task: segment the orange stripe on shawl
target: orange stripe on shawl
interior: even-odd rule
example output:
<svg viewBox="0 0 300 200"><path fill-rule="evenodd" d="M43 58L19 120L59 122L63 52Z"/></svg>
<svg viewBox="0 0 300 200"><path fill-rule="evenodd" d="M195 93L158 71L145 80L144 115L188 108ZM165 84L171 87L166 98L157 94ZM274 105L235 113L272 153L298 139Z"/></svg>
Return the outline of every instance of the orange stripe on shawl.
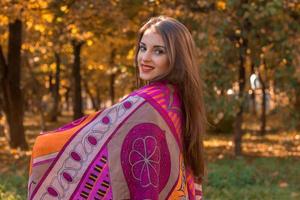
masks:
<svg viewBox="0 0 300 200"><path fill-rule="evenodd" d="M81 123L74 127L63 131L45 133L37 137L36 140L32 153L32 159L34 159L40 156L42 156L60 151L65 144L71 137L71 136L88 123L100 112L96 112L86 116L88 117L81 122Z"/></svg>
<svg viewBox="0 0 300 200"><path fill-rule="evenodd" d="M180 167L179 171L179 175L176 186L175 187L168 198L169 200L180 199L180 197L188 195L187 187L187 183L184 183L183 177L183 173L186 173L182 171L182 167L181 166L183 165L182 161L183 163L183 158L184 157L180 156L180 162L178 163ZM182 189L182 184L184 184L184 186Z"/></svg>

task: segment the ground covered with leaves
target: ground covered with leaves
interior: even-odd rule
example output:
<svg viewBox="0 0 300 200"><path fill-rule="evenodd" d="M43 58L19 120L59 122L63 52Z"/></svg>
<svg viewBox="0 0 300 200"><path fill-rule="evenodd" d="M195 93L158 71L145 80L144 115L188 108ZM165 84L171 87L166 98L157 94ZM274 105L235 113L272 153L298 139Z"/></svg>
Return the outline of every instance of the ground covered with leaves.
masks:
<svg viewBox="0 0 300 200"><path fill-rule="evenodd" d="M235 200L258 199L271 200L275 199L286 200L300 199L300 133L295 131L283 132L269 133L264 136L260 136L248 133L243 136L243 147L244 155L237 158L233 156L233 145L230 134L208 134L205 139L206 155L208 163L207 168L207 174L203 186L205 199L212 200ZM28 168L31 151L22 151L9 148L6 140L4 136L0 136L0 199L13 200L26 199L28 174ZM27 137L31 147L40 129L37 122L36 125L32 119L25 121ZM52 129L72 120L68 117L61 117L59 123L47 124L47 129Z"/></svg>

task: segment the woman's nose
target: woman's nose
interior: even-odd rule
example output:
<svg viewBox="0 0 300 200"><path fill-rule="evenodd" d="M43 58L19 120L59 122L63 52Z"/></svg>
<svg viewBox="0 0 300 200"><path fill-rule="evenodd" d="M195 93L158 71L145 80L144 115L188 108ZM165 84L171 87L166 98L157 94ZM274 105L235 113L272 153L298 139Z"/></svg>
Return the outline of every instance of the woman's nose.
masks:
<svg viewBox="0 0 300 200"><path fill-rule="evenodd" d="M151 52L149 51L145 51L142 57L142 60L145 61L150 61L151 59Z"/></svg>

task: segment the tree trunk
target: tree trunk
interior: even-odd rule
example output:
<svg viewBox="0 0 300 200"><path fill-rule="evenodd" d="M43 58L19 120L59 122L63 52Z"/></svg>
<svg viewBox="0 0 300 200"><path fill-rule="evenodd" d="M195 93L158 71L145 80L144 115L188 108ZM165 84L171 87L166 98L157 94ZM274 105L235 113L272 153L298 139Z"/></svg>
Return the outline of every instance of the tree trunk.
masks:
<svg viewBox="0 0 300 200"><path fill-rule="evenodd" d="M99 109L96 103L96 101L92 93L89 88L87 81L88 80L83 80L84 88L87 94L91 100L92 102L93 109L96 111Z"/></svg>
<svg viewBox="0 0 300 200"><path fill-rule="evenodd" d="M96 99L96 104L98 109L101 109L101 102L102 104L101 98L101 94L100 96L101 92L101 88L100 90L99 86L96 90L96 97L95 101Z"/></svg>
<svg viewBox="0 0 300 200"><path fill-rule="evenodd" d="M112 73L111 75L110 73L110 88L109 90L112 106L115 102L115 78L116 74Z"/></svg>
<svg viewBox="0 0 300 200"><path fill-rule="evenodd" d="M13 22L9 24L9 35L8 54L7 65L1 48L1 64L4 72L2 82L4 109L6 115L9 128L9 143L12 148L28 149L28 145L26 141L25 136L23 122L24 111L23 108L23 96L22 91L20 86L21 78L21 55L22 33L22 21L17 19Z"/></svg>
<svg viewBox="0 0 300 200"><path fill-rule="evenodd" d="M57 119L59 112L59 105L60 97L59 93L60 83L60 67L61 61L60 56L56 51L55 53L56 70L55 75L55 83L53 87L52 93L53 97L53 106L50 112L50 121L54 122L58 120Z"/></svg>
<svg viewBox="0 0 300 200"><path fill-rule="evenodd" d="M241 54L240 56L239 75L239 92L238 97L239 95L240 104L239 109L236 115L234 125L234 152L236 156L238 156L242 154L242 138L243 132L242 128L243 120L244 100L244 96L245 80L245 74L244 59L244 55Z"/></svg>
<svg viewBox="0 0 300 200"><path fill-rule="evenodd" d="M28 68L31 80L31 86L30 86L32 90L31 102L32 106L29 106L29 108L33 108L35 107L40 116L40 123L41 129L42 131L46 130L46 120L45 116L46 104L43 99L44 93L42 87L43 89L43 86L36 78L33 71L28 58L27 52L25 50L23 58L24 62L24 64L23 66Z"/></svg>
<svg viewBox="0 0 300 200"><path fill-rule="evenodd" d="M245 99L244 95L245 91L245 75L246 77L245 68L245 60L247 45L247 41L244 37L243 39L243 43L241 45L239 53L239 62L240 60L239 69L239 91L238 95L240 102L239 109L236 115L234 125L234 152L236 156L238 156L242 154L242 143L243 129L242 131L243 117Z"/></svg>
<svg viewBox="0 0 300 200"><path fill-rule="evenodd" d="M263 83L262 86L262 98L261 113L261 120L260 131L260 135L265 135L266 133L266 89Z"/></svg>
<svg viewBox="0 0 300 200"><path fill-rule="evenodd" d="M70 97L69 99L70 95L71 88L67 86L65 86L66 91L64 95L65 101L65 107L66 111L70 111L71 108L70 103Z"/></svg>
<svg viewBox="0 0 300 200"><path fill-rule="evenodd" d="M240 103L238 113L237 111L234 127L234 152L236 156L238 156L242 155L242 137L244 133L242 128L243 120L243 116L245 100L245 93L246 75L246 71L245 67L248 44L247 34L248 32L251 28L251 24L250 19L246 18L242 20L241 26L241 30L242 32L241 37L235 42L239 42L240 47L239 50L239 91L238 95ZM240 2L240 6L244 6L243 5L248 3L248 0L243 0L241 1ZM244 11L240 13L237 13L238 17L242 17Z"/></svg>
<svg viewBox="0 0 300 200"><path fill-rule="evenodd" d="M262 97L261 114L261 119L260 134L261 136L265 135L266 131L266 90L264 81L260 78L260 80L262 87Z"/></svg>
<svg viewBox="0 0 300 200"><path fill-rule="evenodd" d="M81 84L80 65L80 54L81 48L84 43L83 42L79 42L74 40L73 42L72 40L73 52L74 59L72 72L73 78L73 119L77 119L82 117L83 115L81 89Z"/></svg>
<svg viewBox="0 0 300 200"><path fill-rule="evenodd" d="M253 114L255 117L257 115L256 108L256 97L255 90L252 89L251 98L252 104L252 108L251 106L250 110Z"/></svg>
<svg viewBox="0 0 300 200"><path fill-rule="evenodd" d="M296 85L295 91L296 89L295 93L296 91L295 99L295 103L294 105L295 109L293 110L298 111L300 110L300 85L299 83L297 87ZM297 112L298 118L298 122L296 126L297 129L300 130L300 114L298 113Z"/></svg>
<svg viewBox="0 0 300 200"><path fill-rule="evenodd" d="M113 70L111 70L109 80L110 81L109 88L109 93L111 100L111 101L112 106L115 102L115 84L116 72ZM114 68L115 60L114 62L116 51L115 49L112 49L110 57L110 67L113 68Z"/></svg>
<svg viewBox="0 0 300 200"><path fill-rule="evenodd" d="M255 117L257 115L256 108L256 92L255 94L256 90L255 89L251 89L252 93L251 94L252 107L250 108L250 112L252 112ZM254 74L255 72L254 68L254 64L252 64L251 67L251 74Z"/></svg>

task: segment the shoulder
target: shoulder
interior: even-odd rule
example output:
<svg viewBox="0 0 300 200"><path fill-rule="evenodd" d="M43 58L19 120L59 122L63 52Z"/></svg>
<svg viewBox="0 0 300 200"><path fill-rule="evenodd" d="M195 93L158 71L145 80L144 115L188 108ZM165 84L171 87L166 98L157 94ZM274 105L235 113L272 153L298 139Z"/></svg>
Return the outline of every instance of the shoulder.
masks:
<svg viewBox="0 0 300 200"><path fill-rule="evenodd" d="M167 107L172 105L177 107L181 107L181 103L179 93L179 91L176 85L171 84L165 81L160 81L162 82L156 82L143 87L135 91L134 91L132 95L137 95L142 97L148 101L157 103L164 107Z"/></svg>

